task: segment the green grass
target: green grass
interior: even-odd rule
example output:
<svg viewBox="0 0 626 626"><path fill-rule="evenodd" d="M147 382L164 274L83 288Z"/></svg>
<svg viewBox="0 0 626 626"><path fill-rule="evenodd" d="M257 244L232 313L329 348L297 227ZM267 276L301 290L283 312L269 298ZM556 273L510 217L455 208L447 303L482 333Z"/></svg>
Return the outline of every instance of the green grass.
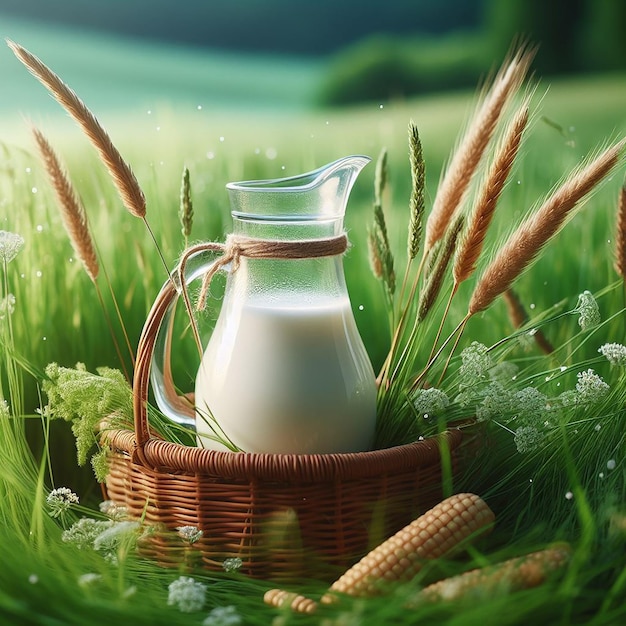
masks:
<svg viewBox="0 0 626 626"><path fill-rule="evenodd" d="M277 612L263 606L262 595L272 584L233 575L194 574L210 585L204 612L186 615L167 605L167 585L179 575L130 556L113 568L97 554L62 543L60 525L46 514L43 501L50 486L72 486L92 508L99 494L89 472L75 468L73 443L64 424L52 424L51 431L38 416L40 371L49 363L120 366L92 286L71 251L38 160L33 156L25 127L5 145L0 164L0 229L21 233L26 242L24 250L8 265L7 282L16 299L12 345L4 344L3 393L11 402L14 419L3 419L0 430L0 561L0 616L16 624L107 623L116 618L139 624L200 623L213 606L235 604L246 623L269 624ZM463 560L444 561L409 584L396 586L388 597L364 601L346 601L338 608L327 608L320 615L365 623L416 623L429 620L451 624L496 623L619 623L626 615L621 600L625 595L623 509L625 482L623 424L626 384L622 369L602 371L614 389L595 419L580 422L579 433L562 432L543 453L522 458L511 449L511 438L501 430L490 433L491 454L468 472L462 486L487 496L497 509L499 524L491 538ZM303 172L351 152L377 156L384 145L389 150L391 175L390 234L399 264L405 249L409 179L405 128L412 117L420 129L427 167L427 205L431 201L442 164L450 150L473 97L460 95L334 111L238 114L187 105L160 106L128 116L106 110L101 117L119 149L131 163L148 197L148 217L169 266L173 264L183 245L177 213L182 166L190 168L196 217L194 239L222 239L230 227L225 183L232 180L275 177ZM626 90L622 76L558 83L549 90L490 234L491 247L581 158L607 138L625 135ZM53 117L40 124L63 157L86 206L102 260L133 345L165 272L142 224L124 210L100 164L79 131ZM597 292L617 280L611 262L616 197L624 173L620 169L566 228L537 263L516 285L528 311L539 315L564 299L563 311L574 308L581 290ZM576 546L574 563L564 578L537 590L409 611L401 607L406 596L429 578L521 553L562 538ZM380 366L387 348L383 292L369 271L366 249L366 227L371 219L373 172L371 165L360 178L351 197L346 221L352 247L344 262L355 315L374 364ZM596 347L605 341L621 341L624 335L623 314L587 336L580 333L573 315L544 327L552 342L563 347L557 358L538 362L547 369L575 362L601 369ZM512 332L501 302L469 324L464 339L493 343ZM194 346L190 340L176 350L175 367L180 386L189 388L194 375ZM624 301L618 286L598 300L605 320L621 311ZM24 376L24 400L8 395L9 384ZM34 115L48 96L42 92L22 106ZM36 377L10 368L17 356L34 369ZM94 586L81 587L76 580L88 572L102 576ZM467 293L462 291L450 319L462 318ZM323 588L313 581L299 589L318 595ZM319 622L285 614L285 623ZM521 352L515 357L524 364L534 355ZM104 288L107 306L113 315L111 298Z"/></svg>

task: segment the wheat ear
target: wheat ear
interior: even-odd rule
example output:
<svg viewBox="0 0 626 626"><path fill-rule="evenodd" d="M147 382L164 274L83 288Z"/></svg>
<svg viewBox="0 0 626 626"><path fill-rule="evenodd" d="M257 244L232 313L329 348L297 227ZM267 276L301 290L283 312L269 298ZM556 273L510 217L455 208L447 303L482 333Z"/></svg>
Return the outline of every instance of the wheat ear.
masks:
<svg viewBox="0 0 626 626"><path fill-rule="evenodd" d="M71 88L67 85L37 57L15 42L7 40L8 45L17 57L27 68L48 90L52 95L79 125L96 148L101 158L112 178L125 206L132 215L144 219L146 212L146 200L137 180L129 165L123 159L106 132L96 118Z"/></svg>
<svg viewBox="0 0 626 626"><path fill-rule="evenodd" d="M498 252L494 259L485 270L474 289L468 308L468 317L487 308L497 296L504 292L535 258L543 247L559 230L574 207L619 163L621 151L626 140L621 141L607 149L585 167L575 172L528 218L517 228Z"/></svg>
<svg viewBox="0 0 626 626"><path fill-rule="evenodd" d="M626 181L621 187L618 198L618 204L616 230L615 269L622 279L626 280Z"/></svg>
<svg viewBox="0 0 626 626"><path fill-rule="evenodd" d="M455 258L453 269L454 283L454 290L475 271L477 261L482 250L487 231L494 215L501 194L507 181L520 146L523 133L530 117L527 100L518 110L507 129L481 188L469 221L469 226L461 240Z"/></svg>
<svg viewBox="0 0 626 626"><path fill-rule="evenodd" d="M425 253L443 236L452 218L464 199L472 178L493 135L501 115L507 104L522 84L534 55L534 50L521 48L502 66L476 112L465 134L453 156L439 185L431 212L426 223Z"/></svg>
<svg viewBox="0 0 626 626"><path fill-rule="evenodd" d="M41 131L33 126L32 131L39 152L56 195L58 205L64 226L71 241L76 254L81 261L88 276L95 283L99 273L99 265L93 240L90 232L84 207L51 145Z"/></svg>

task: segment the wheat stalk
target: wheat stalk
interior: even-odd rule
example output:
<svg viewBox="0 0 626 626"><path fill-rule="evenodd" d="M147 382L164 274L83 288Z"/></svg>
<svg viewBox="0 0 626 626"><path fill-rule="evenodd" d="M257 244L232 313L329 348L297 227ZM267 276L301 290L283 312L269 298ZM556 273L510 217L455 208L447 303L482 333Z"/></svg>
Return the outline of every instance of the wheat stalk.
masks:
<svg viewBox="0 0 626 626"><path fill-rule="evenodd" d="M48 90L52 95L79 125L97 150L112 178L125 206L132 215L144 219L146 212L146 202L145 197L133 172L113 144L109 136L96 118L71 88L67 85L37 57L18 44L7 39L7 43L16 56L27 68Z"/></svg>
<svg viewBox="0 0 626 626"><path fill-rule="evenodd" d="M607 149L585 167L576 171L528 218L519 226L500 249L494 259L485 270L475 288L468 307L468 317L487 308L497 296L504 292L535 258L543 247L560 229L572 210L619 162L621 152L626 140L621 141Z"/></svg>
<svg viewBox="0 0 626 626"><path fill-rule="evenodd" d="M501 68L473 118L460 144L454 154L439 185L432 210L426 223L425 252L429 250L444 234L455 213L462 203L472 178L493 135L504 108L522 84L535 51L521 47Z"/></svg>
<svg viewBox="0 0 626 626"><path fill-rule="evenodd" d="M624 183L620 190L618 198L618 204L616 230L615 268L618 274L626 281L626 183Z"/></svg>
<svg viewBox="0 0 626 626"><path fill-rule="evenodd" d="M471 276L476 268L476 263L482 250L487 231L494 215L501 194L507 181L520 146L523 133L529 120L529 110L527 100L518 110L509 125L481 188L469 221L469 227L462 238L456 254L453 268L454 284L453 290L457 289L459 284Z"/></svg>
<svg viewBox="0 0 626 626"><path fill-rule="evenodd" d="M190 174L188 169L186 166L183 171L180 195L180 206L179 215L181 223L181 228L185 240L186 247L192 231L194 213L191 192Z"/></svg>
<svg viewBox="0 0 626 626"><path fill-rule="evenodd" d="M411 179L412 185L409 205L410 211L408 250L408 256L410 260L414 259L418 254L422 231L422 221L425 208L424 194L425 184L425 165L423 155L423 151L416 124L411 120L409 123L409 152L411 171Z"/></svg>
<svg viewBox="0 0 626 626"><path fill-rule="evenodd" d="M68 177L51 145L41 131L33 126L32 131L39 152L56 195L58 205L64 226L71 241L76 254L81 261L88 276L95 283L99 273L99 265L93 240L90 232L84 207L77 193Z"/></svg>

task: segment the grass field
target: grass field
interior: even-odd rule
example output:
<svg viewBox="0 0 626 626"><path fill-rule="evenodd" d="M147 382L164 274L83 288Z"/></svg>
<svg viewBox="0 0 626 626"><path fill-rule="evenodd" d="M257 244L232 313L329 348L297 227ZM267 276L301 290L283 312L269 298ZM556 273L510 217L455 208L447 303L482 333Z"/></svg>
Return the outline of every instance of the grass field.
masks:
<svg viewBox="0 0 626 626"><path fill-rule="evenodd" d="M71 434L63 423L50 426L36 414L43 368L52 361L71 367L80 360L91 370L102 365L120 367L97 296L71 250L25 123L17 127L11 110L2 125L6 130L0 162L0 229L18 233L26 240L22 252L5 267L2 296L15 294L10 338L3 334L2 394L10 403L11 416L1 413L0 446L3 462L0 479L0 616L14 624L106 623L119 618L139 624L200 624L212 608L234 605L242 623L320 623L264 607L261 597L270 584L234 574L193 574L209 586L204 612L185 614L167 605L167 586L178 576L119 552L118 566L112 566L98 554L61 542L61 531L82 515L93 516L99 491L88 469L77 470ZM499 507L500 523L492 539L463 560L441 561L440 573L454 573L565 539L577 548L568 575L544 588L406 610L402 603L426 578L394 588L388 598L345 602L320 614L336 624L413 623L430 620L452 624L529 622L611 624L623 621L626 473L623 426L626 386L624 371L601 364L596 349L605 341L622 342L624 337L623 296L613 266L616 205L625 170L621 166L515 286L530 315L541 315L565 299L560 311L573 310L582 290L596 293L604 321L614 316L588 335L579 330L575 314L545 326L545 333L561 351L540 361L535 353L520 353L519 363L532 362L549 377L562 366L594 367L612 382L611 396L595 416L583 415L575 432L555 441L553 450L528 458L502 449L464 480L464 486L491 495ZM410 182L406 130L411 117L420 129L427 170L427 206L432 202L440 172L473 101L472 93L437 96L409 102L377 103L347 110L308 111L301 108L228 110L215 103L157 99L159 79L154 80L143 102L127 114L103 100L101 110L85 97L133 168L148 198L147 217L169 267L184 247L177 214L182 169L189 167L196 218L192 238L221 240L230 229L225 183L234 180L277 177L307 171L341 156L360 153L376 158L384 146L389 152L391 187L387 211L391 242L401 269L406 242ZM546 93L539 87L533 125L489 235L491 249L583 156L626 133L626 84L622 75L556 82ZM57 148L85 203L103 267L118 302L131 343L135 344L148 309L166 274L142 223L125 211L100 163L81 133L53 110L43 89L15 62L15 75L32 82L18 108L37 122ZM383 292L369 270L366 238L372 212L374 167L370 164L354 187L346 221L352 247L345 259L347 281L357 322L376 368L381 365L388 347ZM502 302L469 323L464 338L492 344L513 332ZM76 488L86 506L54 521L45 511L45 495L51 486ZM194 345L190 342L177 350L175 366L181 387L192 385ZM449 318L455 323L462 317L468 293L462 291ZM318 594L324 588L314 581L297 590ZM115 318L105 279L101 279L107 308ZM35 375L22 371L24 363Z"/></svg>

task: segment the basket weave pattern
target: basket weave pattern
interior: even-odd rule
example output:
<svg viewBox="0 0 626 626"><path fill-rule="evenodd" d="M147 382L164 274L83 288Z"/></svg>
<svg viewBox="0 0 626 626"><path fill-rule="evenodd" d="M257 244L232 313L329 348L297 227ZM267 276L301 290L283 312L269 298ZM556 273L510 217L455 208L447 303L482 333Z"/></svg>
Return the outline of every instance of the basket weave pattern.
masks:
<svg viewBox="0 0 626 626"><path fill-rule="evenodd" d="M441 499L441 449L444 445L451 453L454 471L457 465L462 436L460 430L451 430L438 437L388 449L360 453L296 455L221 452L190 447L158 439L151 434L147 417L149 370L158 327L169 305L177 295L172 283L165 284L146 321L137 352L134 382L134 430L104 430L102 436L110 448L107 497L157 529L141 542L142 554L165 566L178 566L190 552L207 568L220 569L225 558L239 557L243 563L241 571L253 576L280 580L302 577L331 578ZM192 546L186 546L173 530L180 526L195 526L203 531L203 537Z"/></svg>

